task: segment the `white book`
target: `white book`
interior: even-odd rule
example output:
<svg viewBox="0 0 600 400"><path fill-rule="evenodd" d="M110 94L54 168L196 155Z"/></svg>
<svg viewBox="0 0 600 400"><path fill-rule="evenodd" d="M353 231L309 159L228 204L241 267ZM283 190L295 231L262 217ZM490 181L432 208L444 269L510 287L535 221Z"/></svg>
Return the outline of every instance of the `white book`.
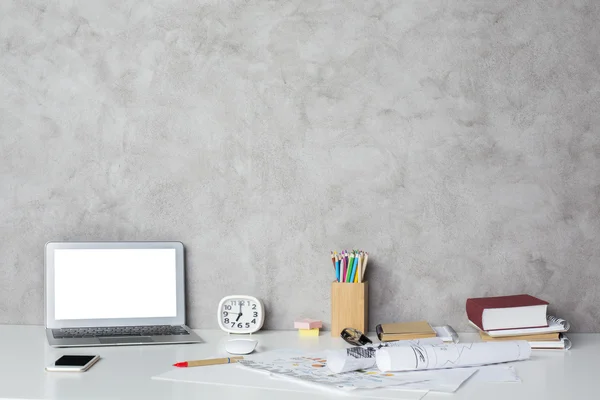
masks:
<svg viewBox="0 0 600 400"><path fill-rule="evenodd" d="M563 319L548 315L547 317L548 325L547 327L528 328L516 329L495 330L491 331L485 331L489 336L494 337L501 337L525 335L532 334L536 334L560 332L565 332L569 330L570 326L569 322ZM481 330L475 324L470 321L468 322L478 330Z"/></svg>

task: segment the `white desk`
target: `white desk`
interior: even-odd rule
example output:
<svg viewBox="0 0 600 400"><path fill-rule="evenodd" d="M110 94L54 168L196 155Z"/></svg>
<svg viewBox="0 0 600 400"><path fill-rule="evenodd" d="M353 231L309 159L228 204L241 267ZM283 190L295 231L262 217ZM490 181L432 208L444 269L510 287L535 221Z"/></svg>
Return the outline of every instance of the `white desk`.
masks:
<svg viewBox="0 0 600 400"><path fill-rule="evenodd" d="M54 349L48 346L43 327L0 325L0 399L143 399L147 400L190 399L268 399L306 400L307 393L245 388L231 386L171 382L152 380L151 377L168 371L175 361L205 358L223 354L222 345L228 336L219 330L197 330L205 344ZM424 400L445 399L477 399L500 400L540 399L544 400L593 399L600 398L600 380L597 376L600 354L600 334L570 334L573 344L571 351L534 351L531 360L513 363L523 383L486 383L466 382L454 395L431 393L425 395ZM319 338L300 338L296 331L265 331L254 335L259 341L259 351L283 348L297 348L309 350L348 347L341 339L330 337L329 332L323 332ZM43 368L63 354L99 354L103 358L86 373L48 373ZM317 400L347 397L326 392L315 394L313 390L309 397ZM461 341L476 340L477 334L462 334ZM399 399L412 398L397 391ZM295 383L289 385L295 388Z"/></svg>

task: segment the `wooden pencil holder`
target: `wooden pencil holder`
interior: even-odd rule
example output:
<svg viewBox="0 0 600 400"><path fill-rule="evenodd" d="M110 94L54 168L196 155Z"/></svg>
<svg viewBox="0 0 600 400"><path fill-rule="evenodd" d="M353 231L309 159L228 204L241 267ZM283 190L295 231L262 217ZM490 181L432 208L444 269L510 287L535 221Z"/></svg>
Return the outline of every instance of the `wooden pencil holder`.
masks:
<svg viewBox="0 0 600 400"><path fill-rule="evenodd" d="M345 283L334 281L331 287L331 337L339 337L343 328L354 328L366 334L368 326L368 282L356 283Z"/></svg>

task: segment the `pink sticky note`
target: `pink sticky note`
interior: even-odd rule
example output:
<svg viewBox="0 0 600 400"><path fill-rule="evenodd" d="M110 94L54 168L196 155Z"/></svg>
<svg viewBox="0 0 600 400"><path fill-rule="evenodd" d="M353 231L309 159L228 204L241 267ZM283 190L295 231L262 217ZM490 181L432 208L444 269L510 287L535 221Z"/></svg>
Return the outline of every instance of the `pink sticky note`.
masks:
<svg viewBox="0 0 600 400"><path fill-rule="evenodd" d="M317 320L305 318L306 319L302 319L294 321L294 328L297 329L307 329L322 328L322 322L319 320Z"/></svg>

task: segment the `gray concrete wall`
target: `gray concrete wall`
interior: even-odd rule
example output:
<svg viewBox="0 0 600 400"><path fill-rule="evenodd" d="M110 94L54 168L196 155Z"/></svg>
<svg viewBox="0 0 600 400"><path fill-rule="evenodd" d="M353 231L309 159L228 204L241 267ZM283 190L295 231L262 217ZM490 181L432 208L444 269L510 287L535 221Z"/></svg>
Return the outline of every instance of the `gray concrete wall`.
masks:
<svg viewBox="0 0 600 400"><path fill-rule="evenodd" d="M468 330L463 307L466 297L527 292L551 301L551 311L572 321L575 332L600 331L600 4L596 1L469 0L461 1L157 1L44 2L0 1L0 323L43 324L43 244L50 240L179 240L186 244L189 322L192 327L215 328L217 300L235 292L262 297L268 310L267 328L292 328L292 320L300 315L329 321L330 250L360 248L370 251L371 324L420 318Z"/></svg>

